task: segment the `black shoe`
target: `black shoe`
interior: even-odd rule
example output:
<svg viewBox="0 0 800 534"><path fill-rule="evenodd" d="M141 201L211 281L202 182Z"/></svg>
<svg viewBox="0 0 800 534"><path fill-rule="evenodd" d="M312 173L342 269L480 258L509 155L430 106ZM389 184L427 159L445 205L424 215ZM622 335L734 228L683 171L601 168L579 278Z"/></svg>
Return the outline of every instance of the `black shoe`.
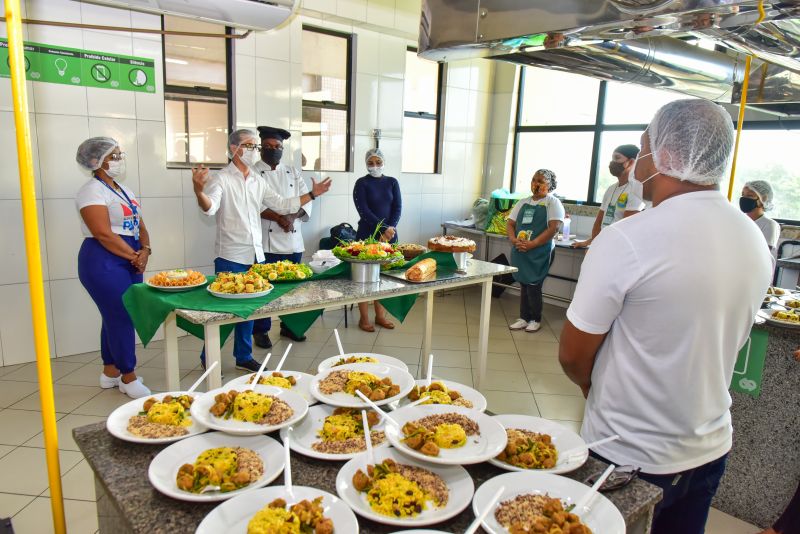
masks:
<svg viewBox="0 0 800 534"><path fill-rule="evenodd" d="M302 342L306 340L306 336L299 336L295 335L292 331L285 327L281 327L280 331L280 335L284 337L288 337L290 339L296 342Z"/></svg>
<svg viewBox="0 0 800 534"><path fill-rule="evenodd" d="M245 362L241 363L237 362L235 367L237 369L255 372L258 372L261 366L261 363L252 358Z"/></svg>
<svg viewBox="0 0 800 534"><path fill-rule="evenodd" d="M272 343L267 332L263 333L253 333L253 338L256 345L261 348L267 349L272 348Z"/></svg>

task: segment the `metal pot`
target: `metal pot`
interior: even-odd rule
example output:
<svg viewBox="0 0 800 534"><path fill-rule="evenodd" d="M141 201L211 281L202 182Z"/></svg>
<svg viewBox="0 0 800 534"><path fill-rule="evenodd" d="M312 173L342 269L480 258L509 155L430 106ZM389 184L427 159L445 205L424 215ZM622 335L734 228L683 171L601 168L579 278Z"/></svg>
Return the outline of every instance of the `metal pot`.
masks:
<svg viewBox="0 0 800 534"><path fill-rule="evenodd" d="M357 283L368 284L379 282L381 263L359 263L353 262L351 265L351 280Z"/></svg>
<svg viewBox="0 0 800 534"><path fill-rule="evenodd" d="M457 270L461 271L465 271L467 267L468 253L466 252L453 252L453 256L456 264Z"/></svg>

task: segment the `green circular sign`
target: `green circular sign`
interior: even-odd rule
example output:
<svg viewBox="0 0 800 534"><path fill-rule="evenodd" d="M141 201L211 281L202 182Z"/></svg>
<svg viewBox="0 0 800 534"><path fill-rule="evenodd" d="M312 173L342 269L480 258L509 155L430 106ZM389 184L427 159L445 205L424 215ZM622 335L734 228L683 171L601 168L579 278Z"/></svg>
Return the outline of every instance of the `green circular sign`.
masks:
<svg viewBox="0 0 800 534"><path fill-rule="evenodd" d="M30 69L30 63L29 59L25 56L23 56L24 58L25 70L27 73ZM7 57L6 61L9 68L10 70L10 59L11 58Z"/></svg>
<svg viewBox="0 0 800 534"><path fill-rule="evenodd" d="M106 64L99 63L92 66L91 70L91 74L94 79L95 80L100 83L105 83L109 81L111 77L111 73L110 69Z"/></svg>
<svg viewBox="0 0 800 534"><path fill-rule="evenodd" d="M139 69L131 69L128 75L130 83L134 86L139 87L145 86L148 81L147 74L143 70Z"/></svg>

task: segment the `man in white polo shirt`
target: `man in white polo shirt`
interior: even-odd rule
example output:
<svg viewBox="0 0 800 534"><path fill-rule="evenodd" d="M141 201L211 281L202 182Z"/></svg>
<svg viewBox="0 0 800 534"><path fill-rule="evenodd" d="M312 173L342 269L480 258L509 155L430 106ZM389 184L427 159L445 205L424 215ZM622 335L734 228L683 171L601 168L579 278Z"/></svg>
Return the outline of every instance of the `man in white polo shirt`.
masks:
<svg viewBox="0 0 800 534"><path fill-rule="evenodd" d="M718 191L734 143L731 116L721 107L705 100L679 100L661 107L642 136L642 149L630 178L634 194L653 202L653 208L605 228L595 239L585 259L561 337L559 358L565 372L587 396L582 435L587 442L618 434L620 439L595 448L593 453L616 464L631 464L642 469L642 478L663 488L665 497L656 507L653 534L702 534L712 498L718 486L732 442L729 386L737 353L747 339L755 315L771 280L770 258L758 228Z"/></svg>

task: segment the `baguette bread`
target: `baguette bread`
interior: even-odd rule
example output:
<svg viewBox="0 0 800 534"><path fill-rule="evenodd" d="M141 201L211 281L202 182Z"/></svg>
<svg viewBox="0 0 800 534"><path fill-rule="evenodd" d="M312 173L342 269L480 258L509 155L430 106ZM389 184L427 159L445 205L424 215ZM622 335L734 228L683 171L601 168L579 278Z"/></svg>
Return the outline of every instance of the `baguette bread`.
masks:
<svg viewBox="0 0 800 534"><path fill-rule="evenodd" d="M412 281L421 281L436 271L437 265L435 260L431 258L427 258L420 261L411 267L406 272L406 279Z"/></svg>

